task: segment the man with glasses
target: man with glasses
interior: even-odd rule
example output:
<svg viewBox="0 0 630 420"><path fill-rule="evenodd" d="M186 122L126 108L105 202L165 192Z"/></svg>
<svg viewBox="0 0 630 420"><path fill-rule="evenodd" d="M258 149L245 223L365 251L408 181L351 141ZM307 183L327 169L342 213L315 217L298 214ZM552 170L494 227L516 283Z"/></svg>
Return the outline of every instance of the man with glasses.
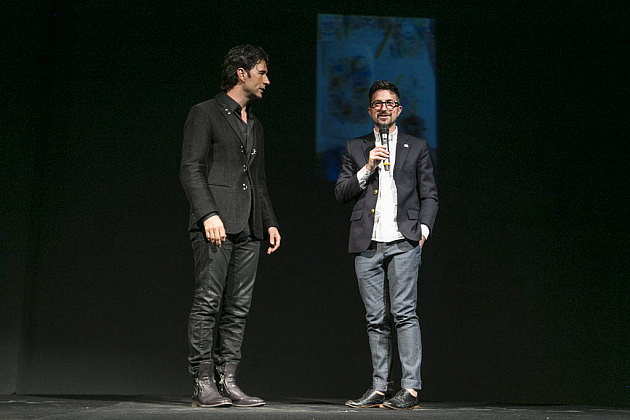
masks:
<svg viewBox="0 0 630 420"><path fill-rule="evenodd" d="M426 141L399 132L396 121L402 111L398 88L391 82L379 80L373 83L369 91L369 114L374 123L374 130L367 135L348 141L334 194L339 202L354 201L354 205L350 220L349 252L353 254L359 289L366 311L367 328L373 369L372 385L359 399L347 401L346 405L357 408L384 407L395 409L411 409L419 406L420 398L418 393L421 388L421 342L419 321L416 313L419 269L422 249L433 227L438 208L438 196L429 149ZM389 392L393 339L394 331L396 336L402 373L401 390L392 396ZM388 142L383 144L385 136L380 133L387 134Z"/></svg>

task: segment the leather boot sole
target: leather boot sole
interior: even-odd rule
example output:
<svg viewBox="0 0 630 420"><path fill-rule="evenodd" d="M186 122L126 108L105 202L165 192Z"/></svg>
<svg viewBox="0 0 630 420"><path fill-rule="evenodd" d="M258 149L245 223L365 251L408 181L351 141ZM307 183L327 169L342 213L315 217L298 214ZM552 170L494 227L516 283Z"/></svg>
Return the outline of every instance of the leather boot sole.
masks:
<svg viewBox="0 0 630 420"><path fill-rule="evenodd" d="M223 407L227 407L232 405L232 403L230 402L220 402L212 404L202 404L198 401L194 400L192 402L192 407L195 408L202 408Z"/></svg>

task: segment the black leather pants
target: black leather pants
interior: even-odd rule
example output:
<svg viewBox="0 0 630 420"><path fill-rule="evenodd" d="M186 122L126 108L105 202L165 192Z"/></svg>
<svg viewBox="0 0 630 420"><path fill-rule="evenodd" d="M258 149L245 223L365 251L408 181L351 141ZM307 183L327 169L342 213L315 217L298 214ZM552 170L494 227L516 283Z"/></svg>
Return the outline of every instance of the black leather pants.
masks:
<svg viewBox="0 0 630 420"><path fill-rule="evenodd" d="M246 231L236 235L230 235L220 248L211 244L203 236L203 232L191 232L194 264L195 287L188 325L189 359L189 370L194 376L200 363L211 363L216 366L228 362L238 363L241 358L241 348L246 322L250 307L260 251L260 241L253 238Z"/></svg>

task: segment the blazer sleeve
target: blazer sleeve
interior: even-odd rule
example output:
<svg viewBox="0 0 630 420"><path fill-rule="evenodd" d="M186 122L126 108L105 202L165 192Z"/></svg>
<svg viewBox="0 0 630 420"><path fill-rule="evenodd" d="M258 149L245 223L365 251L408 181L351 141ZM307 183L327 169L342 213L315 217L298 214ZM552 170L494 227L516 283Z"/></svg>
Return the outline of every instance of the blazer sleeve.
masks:
<svg viewBox="0 0 630 420"><path fill-rule="evenodd" d="M264 131L261 124L259 124L260 134L261 138L259 147L260 151L259 157L261 166L260 173L260 193L262 216L263 226L265 233L269 227L279 227L268 190L266 178L266 172L264 146Z"/></svg>
<svg viewBox="0 0 630 420"><path fill-rule="evenodd" d="M341 158L341 164L340 173L336 182L335 189L334 191L336 200L343 203L356 199L363 191L360 187L358 179L356 175L359 170L355 161L352 157L350 149L350 140L346 145L346 149Z"/></svg>
<svg viewBox="0 0 630 420"><path fill-rule="evenodd" d="M197 221L211 213L218 214L218 208L208 185L207 176L209 170L208 163L212 161L211 130L209 116L200 106L196 105L190 110L184 126L182 152L180 170L180 181L182 185Z"/></svg>
<svg viewBox="0 0 630 420"><path fill-rule="evenodd" d="M428 226L432 232L433 227L438 211L438 191L435 181L433 164L427 143L423 141L423 146L416 167L416 173L418 189L420 201L420 223Z"/></svg>

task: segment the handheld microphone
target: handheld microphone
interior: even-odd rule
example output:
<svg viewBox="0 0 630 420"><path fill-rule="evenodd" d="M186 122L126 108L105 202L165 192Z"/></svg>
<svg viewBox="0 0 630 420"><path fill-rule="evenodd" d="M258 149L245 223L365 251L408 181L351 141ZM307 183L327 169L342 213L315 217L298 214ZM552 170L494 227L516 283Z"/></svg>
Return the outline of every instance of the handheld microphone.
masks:
<svg viewBox="0 0 630 420"><path fill-rule="evenodd" d="M379 126L379 133L381 141L381 145L385 146L388 153L389 153L389 127L385 124L383 124ZM383 166L386 171L390 171L390 162L389 157L383 162Z"/></svg>

